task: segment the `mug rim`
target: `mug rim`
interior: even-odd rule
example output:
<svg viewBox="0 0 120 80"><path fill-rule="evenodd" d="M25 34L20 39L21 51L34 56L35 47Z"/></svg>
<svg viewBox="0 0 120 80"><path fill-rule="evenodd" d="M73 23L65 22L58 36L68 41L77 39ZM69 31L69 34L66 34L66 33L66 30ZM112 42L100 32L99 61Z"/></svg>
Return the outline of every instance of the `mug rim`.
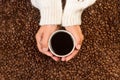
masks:
<svg viewBox="0 0 120 80"><path fill-rule="evenodd" d="M71 35L73 34L68 31L64 30L58 30L54 32L53 32L50 37L48 41L48 46L52 54L58 57L65 57L69 55L74 51L75 47L75 39L73 35ZM53 36L57 33L59 33L60 32L64 32L68 34L69 34L72 39L73 43L73 48L72 49L68 54L64 55L59 55L54 52L51 47L51 40Z"/></svg>

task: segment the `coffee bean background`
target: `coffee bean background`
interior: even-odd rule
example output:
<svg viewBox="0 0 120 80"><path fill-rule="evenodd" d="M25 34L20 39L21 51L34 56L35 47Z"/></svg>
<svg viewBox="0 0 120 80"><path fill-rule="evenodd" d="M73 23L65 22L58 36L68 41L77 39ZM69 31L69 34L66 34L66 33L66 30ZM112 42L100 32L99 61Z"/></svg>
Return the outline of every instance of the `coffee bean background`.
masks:
<svg viewBox="0 0 120 80"><path fill-rule="evenodd" d="M40 17L40 13L39 13L38 9L37 9L31 5L30 0L0 0L0 80L120 80L120 0L97 0L97 2L93 5L85 10L82 16L82 23L81 27L85 38L81 49L76 57L68 62L56 62L51 59L51 58L44 55L39 52L36 46L35 35L40 26L38 25ZM65 0L63 0L63 7L65 3Z"/></svg>

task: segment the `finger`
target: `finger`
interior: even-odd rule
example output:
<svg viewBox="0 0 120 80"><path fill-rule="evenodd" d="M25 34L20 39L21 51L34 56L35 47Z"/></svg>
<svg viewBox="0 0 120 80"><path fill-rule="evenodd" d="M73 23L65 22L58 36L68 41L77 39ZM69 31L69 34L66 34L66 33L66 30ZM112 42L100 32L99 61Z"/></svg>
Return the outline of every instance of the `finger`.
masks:
<svg viewBox="0 0 120 80"><path fill-rule="evenodd" d="M76 44L75 43L76 47L75 45L76 49L78 49L78 51L81 47L82 43L84 39L84 36L81 34L78 38L75 34Z"/></svg>
<svg viewBox="0 0 120 80"><path fill-rule="evenodd" d="M63 57L62 56L61 61L65 61L66 59L67 58Z"/></svg>
<svg viewBox="0 0 120 80"><path fill-rule="evenodd" d="M38 46L39 51L48 56L52 57L53 56L52 53L51 53L47 51L48 52L43 52L40 44L36 45Z"/></svg>
<svg viewBox="0 0 120 80"><path fill-rule="evenodd" d="M81 47L82 43L84 39L84 37L85 36L81 35L79 40L77 40L76 49L78 49L78 51Z"/></svg>
<svg viewBox="0 0 120 80"><path fill-rule="evenodd" d="M40 43L42 36L42 32L39 30L41 29L39 29L35 37L36 38L37 46L39 51L42 52L41 44Z"/></svg>
<svg viewBox="0 0 120 80"><path fill-rule="evenodd" d="M55 56L50 52L49 53L53 55L51 56L50 56L53 60L58 61L59 61L60 58L56 56Z"/></svg>
<svg viewBox="0 0 120 80"><path fill-rule="evenodd" d="M51 34L47 32L43 34L43 37L41 41L42 49L44 52L48 51L48 41Z"/></svg>
<svg viewBox="0 0 120 80"><path fill-rule="evenodd" d="M59 61L59 57L54 56L51 52L48 51L44 53L49 56L54 60L57 61Z"/></svg>
<svg viewBox="0 0 120 80"><path fill-rule="evenodd" d="M37 44L39 44L42 38L43 33L41 33L43 32L39 30L41 29L39 29L35 37L36 39Z"/></svg>
<svg viewBox="0 0 120 80"><path fill-rule="evenodd" d="M43 52L40 45L38 44L37 43L38 50L44 54L48 56L53 57L52 53L48 51L49 52ZM55 58L54 57L54 59L55 59Z"/></svg>
<svg viewBox="0 0 120 80"><path fill-rule="evenodd" d="M79 45L76 45L76 49L79 50L81 48L81 44L77 44Z"/></svg>
<svg viewBox="0 0 120 80"><path fill-rule="evenodd" d="M38 42L37 44L38 50L43 53L41 47L41 46Z"/></svg>
<svg viewBox="0 0 120 80"><path fill-rule="evenodd" d="M52 56L51 58L56 61L59 61L61 59L55 56Z"/></svg>
<svg viewBox="0 0 120 80"><path fill-rule="evenodd" d="M65 61L69 61L71 59L77 54L79 50L74 50L73 53L65 58Z"/></svg>
<svg viewBox="0 0 120 80"><path fill-rule="evenodd" d="M46 54L48 56L52 57L54 55L50 52L48 51L43 53Z"/></svg>

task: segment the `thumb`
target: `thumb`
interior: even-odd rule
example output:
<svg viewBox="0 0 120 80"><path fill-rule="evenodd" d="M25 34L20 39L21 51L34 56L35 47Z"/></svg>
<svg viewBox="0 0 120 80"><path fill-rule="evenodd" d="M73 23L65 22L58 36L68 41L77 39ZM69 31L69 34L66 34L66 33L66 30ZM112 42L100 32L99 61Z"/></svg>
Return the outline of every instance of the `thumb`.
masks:
<svg viewBox="0 0 120 80"><path fill-rule="evenodd" d="M76 45L76 49L78 49L78 51L81 47L82 43L84 39L84 36L82 35L81 34L80 38L76 38L76 42L77 40Z"/></svg>
<svg viewBox="0 0 120 80"><path fill-rule="evenodd" d="M78 50L81 48L81 44L77 44L76 47L77 51Z"/></svg>

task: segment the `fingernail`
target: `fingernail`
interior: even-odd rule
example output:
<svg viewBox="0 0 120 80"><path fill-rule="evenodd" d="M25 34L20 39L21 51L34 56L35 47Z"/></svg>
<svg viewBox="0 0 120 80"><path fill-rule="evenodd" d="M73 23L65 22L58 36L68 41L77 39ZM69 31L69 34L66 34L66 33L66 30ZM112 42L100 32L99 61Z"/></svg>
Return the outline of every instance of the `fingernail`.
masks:
<svg viewBox="0 0 120 80"><path fill-rule="evenodd" d="M44 52L48 51L48 48L43 48L43 51L46 51Z"/></svg>
<svg viewBox="0 0 120 80"><path fill-rule="evenodd" d="M53 56L51 53L47 52L44 53L51 57Z"/></svg>
<svg viewBox="0 0 120 80"><path fill-rule="evenodd" d="M76 48L79 49L81 48L81 45L77 45Z"/></svg>
<svg viewBox="0 0 120 80"><path fill-rule="evenodd" d="M53 56L53 59L56 61L60 60L58 59L57 58Z"/></svg>
<svg viewBox="0 0 120 80"><path fill-rule="evenodd" d="M64 59L63 57L61 61L65 61L65 57Z"/></svg>

